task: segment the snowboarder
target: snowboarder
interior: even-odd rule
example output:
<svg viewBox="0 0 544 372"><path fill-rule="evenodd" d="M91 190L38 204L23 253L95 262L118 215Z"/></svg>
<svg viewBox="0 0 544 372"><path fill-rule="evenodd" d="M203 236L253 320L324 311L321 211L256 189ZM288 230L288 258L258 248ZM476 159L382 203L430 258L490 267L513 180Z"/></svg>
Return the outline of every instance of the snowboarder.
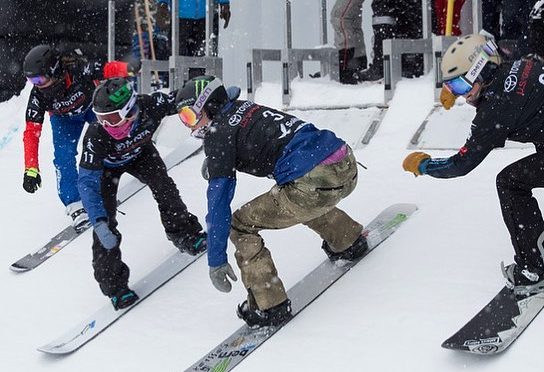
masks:
<svg viewBox="0 0 544 372"><path fill-rule="evenodd" d="M81 199L77 187L77 170L76 159L78 142L85 123L92 123L96 118L91 109L91 96L94 89L96 80L116 76L125 76L135 73L139 68L136 64L116 61L105 63L87 60L78 50L62 53L51 45L37 45L26 55L23 66L25 76L34 86L31 92L26 111L26 127L23 138L24 144L24 158L25 168L23 180L23 189L32 194L41 186L41 180L38 156L39 140L46 110L49 112L52 130L54 151L54 164L56 171L58 196L65 207L67 215L72 218L72 225L77 230L87 225L88 217L81 203Z"/></svg>
<svg viewBox="0 0 544 372"><path fill-rule="evenodd" d="M458 153L448 158L434 158L423 152L415 152L408 155L403 162L403 169L418 176L427 175L438 178L452 178L466 175L482 162L492 149L504 146L506 139L526 143L534 143L537 152L509 165L497 175L496 184L504 221L509 231L515 254L514 263L506 267L502 265L507 284L517 294L529 294L544 289L544 222L536 200L531 189L544 186L544 64L537 58L530 56L503 64L494 41L481 35L470 35L461 38L450 46L444 55L441 67L445 84L454 95L465 97L466 101L477 109L471 129L471 135Z"/></svg>
<svg viewBox="0 0 544 372"><path fill-rule="evenodd" d="M291 316L290 302L265 243L259 234L260 230L281 229L302 223L318 233L324 241L322 247L332 260L358 258L368 248L366 239L362 234L363 227L335 206L353 191L357 182L357 165L351 149L346 143L327 130L319 130L315 126L289 114L245 100L237 100L241 90L235 86L226 90L219 78L211 76L202 76L188 81L178 93L176 100L180 119L198 137L203 138L207 162L204 173L209 180L207 195L208 256L209 272L212 283L219 291L228 292L232 289L229 279L238 280L227 258L228 236L236 248L235 256L242 275L242 280L248 292L247 300L238 306L238 316L252 327L278 325ZM236 187L236 170L259 177L271 177L277 182L271 190L245 204L231 215L230 205Z"/></svg>
<svg viewBox="0 0 544 372"><path fill-rule="evenodd" d="M114 78L102 82L96 89L92 98L93 109L99 123L92 123L85 133L80 164L78 185L83 204L88 213L93 228L93 261L94 275L104 295L110 297L115 310L127 307L137 301L138 297L128 286L129 268L121 259L120 243L121 235L117 229L116 211L118 183L122 174L128 173L150 187L154 198L157 202L162 222L168 239L182 252L194 255L206 250L206 235L196 217L188 211L173 180L168 175L165 165L152 141L152 136L166 115L176 115L175 97L158 92L148 95L137 95L131 83L123 78Z"/></svg>

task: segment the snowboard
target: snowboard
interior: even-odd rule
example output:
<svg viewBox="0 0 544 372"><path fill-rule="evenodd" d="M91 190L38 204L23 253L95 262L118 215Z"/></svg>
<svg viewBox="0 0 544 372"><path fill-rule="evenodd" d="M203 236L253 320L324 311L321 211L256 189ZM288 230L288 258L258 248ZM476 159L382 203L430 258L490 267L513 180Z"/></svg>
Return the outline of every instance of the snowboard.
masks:
<svg viewBox="0 0 544 372"><path fill-rule="evenodd" d="M35 252L28 254L17 261L10 266L11 270L17 272L25 272L33 269L40 265L65 247L79 236L89 229L92 225L88 224L77 230L73 226L68 226L52 238L42 247ZM201 149L202 142L193 138L189 138L181 146L174 150L163 159L168 170L169 170L197 152ZM118 194L118 205L122 204L133 196L146 186L136 179L132 179L131 181L121 188Z"/></svg>
<svg viewBox="0 0 544 372"><path fill-rule="evenodd" d="M69 329L58 338L38 348L39 351L49 354L68 354L75 351L90 341L110 326L116 321L169 281L202 256L204 252L194 256L189 255L184 253L176 252L153 270L133 285L131 285L131 289L139 296L139 300L128 308L116 311L113 306L109 301L102 307L89 317L80 323Z"/></svg>
<svg viewBox="0 0 544 372"><path fill-rule="evenodd" d="M544 293L527 296L516 296L510 289L505 286L483 309L458 331L452 336L442 343L443 348L463 351L475 354L487 355L500 353L508 348L521 334L544 307Z"/></svg>
<svg viewBox="0 0 544 372"><path fill-rule="evenodd" d="M366 234L369 248L362 257L353 261L342 261L333 262L327 259L287 291L287 296L291 299L292 317L281 325L274 327L265 327L253 329L246 325L242 326L226 339L190 367L185 371L203 371L224 372L229 371L245 359L249 354L255 350L301 312L362 259L382 242L395 232L400 225L409 218L409 216L418 209L414 204L396 204L387 208L368 224L363 233Z"/></svg>

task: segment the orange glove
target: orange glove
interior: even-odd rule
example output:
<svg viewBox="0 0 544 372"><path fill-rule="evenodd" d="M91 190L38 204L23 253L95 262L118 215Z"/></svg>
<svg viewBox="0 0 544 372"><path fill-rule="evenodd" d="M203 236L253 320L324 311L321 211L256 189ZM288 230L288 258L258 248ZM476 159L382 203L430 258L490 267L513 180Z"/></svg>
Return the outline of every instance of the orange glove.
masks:
<svg viewBox="0 0 544 372"><path fill-rule="evenodd" d="M448 110L454 105L456 100L456 96L445 86L443 86L440 93L440 101L443 107L447 110Z"/></svg>
<svg viewBox="0 0 544 372"><path fill-rule="evenodd" d="M432 157L424 152L413 152L407 156L404 160L402 165L404 170L412 173L416 176L423 175L420 171L420 166L423 161Z"/></svg>

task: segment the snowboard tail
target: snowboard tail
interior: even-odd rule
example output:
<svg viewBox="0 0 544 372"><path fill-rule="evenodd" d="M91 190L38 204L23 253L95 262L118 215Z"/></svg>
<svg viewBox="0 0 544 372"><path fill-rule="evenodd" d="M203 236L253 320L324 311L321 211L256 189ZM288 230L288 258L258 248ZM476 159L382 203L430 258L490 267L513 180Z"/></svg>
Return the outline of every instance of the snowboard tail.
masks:
<svg viewBox="0 0 544 372"><path fill-rule="evenodd" d="M195 256L176 252L153 270L132 286L133 291L139 296L139 300L129 307L115 311L110 301L106 304L87 319L75 326L53 341L45 345L38 348L39 351L49 354L68 354L75 351L90 341L124 315L161 287L180 273L205 253L203 252Z"/></svg>
<svg viewBox="0 0 544 372"><path fill-rule="evenodd" d="M487 355L500 353L508 348L521 334L544 307L544 293L527 296L515 296L511 290L505 286L489 303L455 334L442 343L443 348L463 351L475 354Z"/></svg>
<svg viewBox="0 0 544 372"><path fill-rule="evenodd" d="M396 231L401 224L408 219L411 214L418 209L414 204L395 204L381 212L375 219L370 222L363 232L367 238L369 248L365 251L363 256L353 261L342 260L334 262L327 259L287 291L287 295L291 300L292 316L279 326L253 329L245 325L241 327L207 354L185 371L201 371L224 372L229 371L244 360L247 356L271 337L315 300L355 265L392 234Z"/></svg>

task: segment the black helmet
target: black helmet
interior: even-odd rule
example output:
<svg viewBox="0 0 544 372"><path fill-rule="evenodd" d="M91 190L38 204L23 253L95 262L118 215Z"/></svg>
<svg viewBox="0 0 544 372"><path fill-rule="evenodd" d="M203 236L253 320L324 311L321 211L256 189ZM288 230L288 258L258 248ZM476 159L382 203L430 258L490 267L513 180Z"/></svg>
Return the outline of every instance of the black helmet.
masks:
<svg viewBox="0 0 544 372"><path fill-rule="evenodd" d="M212 119L229 100L227 92L221 80L216 77L207 75L196 77L186 82L183 87L178 92L176 96L176 103L178 110L185 106L192 106L195 112L200 112L204 110L209 118Z"/></svg>
<svg viewBox="0 0 544 372"><path fill-rule="evenodd" d="M49 45L38 45L31 49L26 56L23 65L23 70L26 77L41 76L45 76L51 78L58 78L62 77L63 71L60 58L60 53L53 47Z"/></svg>

